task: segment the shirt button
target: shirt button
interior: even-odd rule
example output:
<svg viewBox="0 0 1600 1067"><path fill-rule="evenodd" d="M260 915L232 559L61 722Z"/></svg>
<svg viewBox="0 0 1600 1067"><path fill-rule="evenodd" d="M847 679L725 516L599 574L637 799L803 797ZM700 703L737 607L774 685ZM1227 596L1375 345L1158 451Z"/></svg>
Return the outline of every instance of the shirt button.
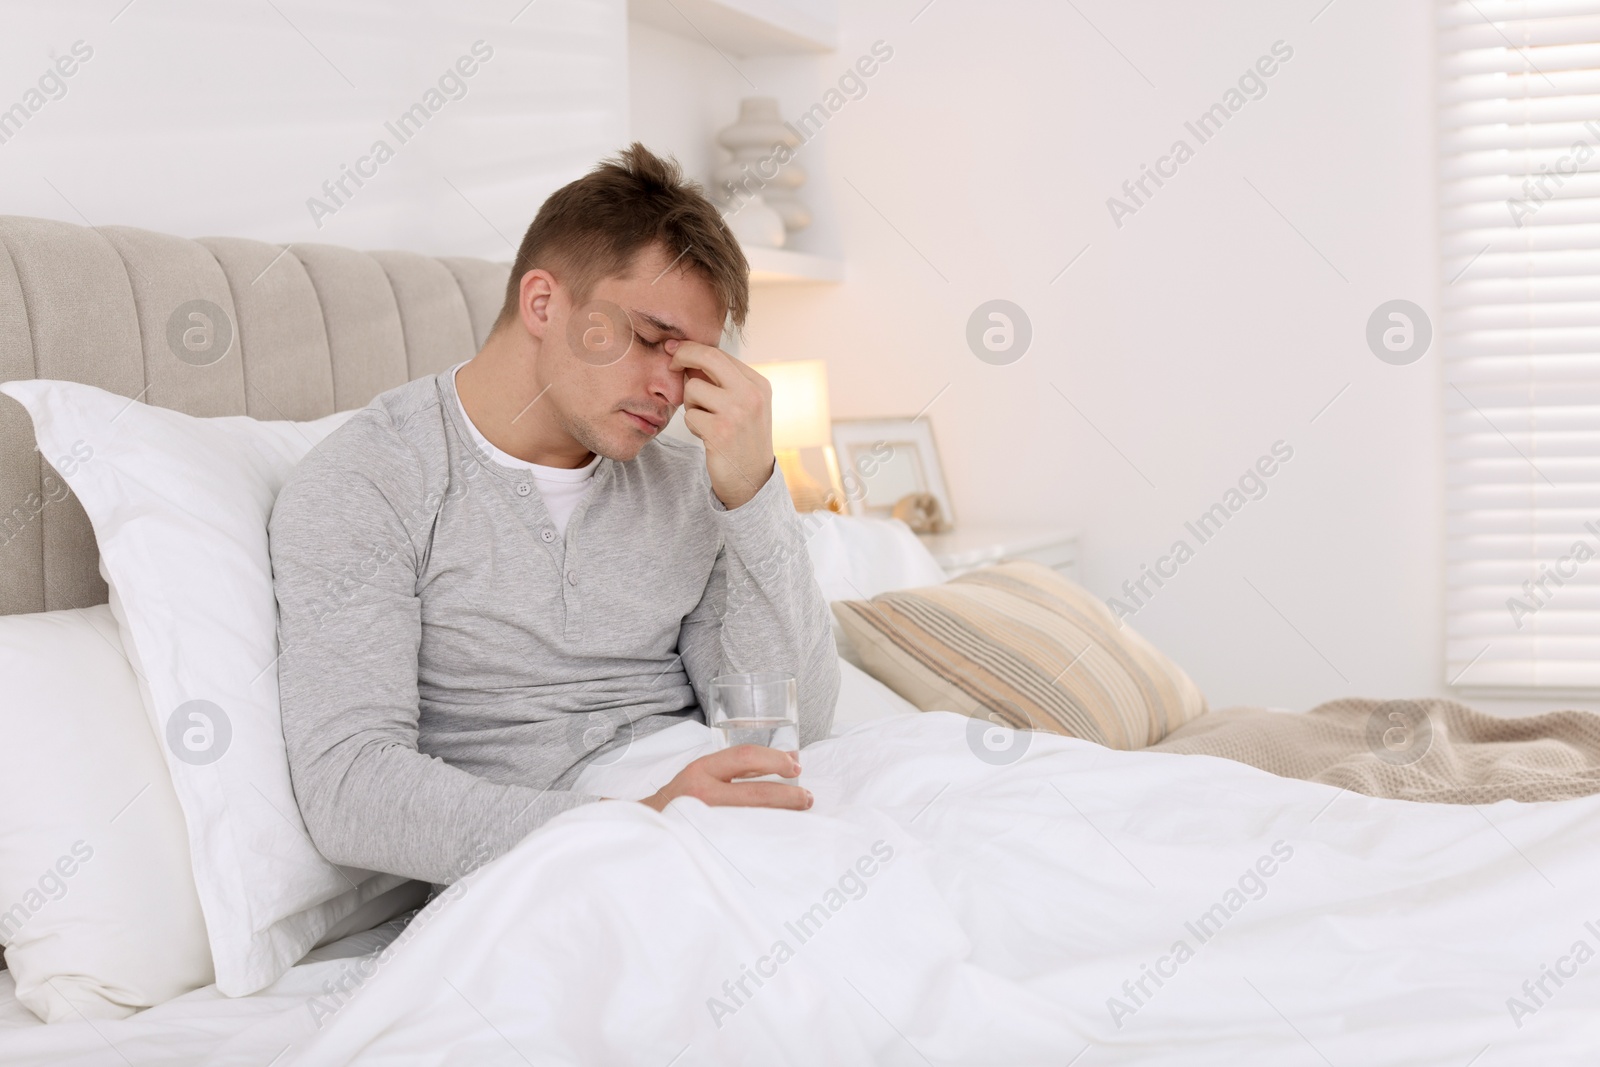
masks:
<svg viewBox="0 0 1600 1067"><path fill-rule="evenodd" d="M531 491L531 486L527 483L518 483L516 490L519 496L527 497Z"/></svg>
<svg viewBox="0 0 1600 1067"><path fill-rule="evenodd" d="M540 536L543 541L548 544L553 542L555 538L555 532L549 528L545 528L540 531Z"/></svg>
<svg viewBox="0 0 1600 1067"><path fill-rule="evenodd" d="M577 575L575 570L569 570L566 575L567 580L569 584L575 586L577 583Z"/></svg>

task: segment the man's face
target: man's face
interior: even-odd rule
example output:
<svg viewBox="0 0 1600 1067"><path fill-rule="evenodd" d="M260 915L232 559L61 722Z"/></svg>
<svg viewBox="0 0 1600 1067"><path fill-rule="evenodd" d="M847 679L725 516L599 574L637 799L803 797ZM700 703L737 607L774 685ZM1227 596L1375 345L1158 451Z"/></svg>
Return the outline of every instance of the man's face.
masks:
<svg viewBox="0 0 1600 1067"><path fill-rule="evenodd" d="M558 285L550 298L548 323L539 358L539 376L558 424L587 450L617 461L629 461L664 428L683 401L684 372L669 369L671 358L663 346L670 338L683 338L716 347L722 334L723 315L709 283L697 274L677 267L672 257L657 245L637 255L627 275L600 280L584 303L574 307L571 290Z"/></svg>

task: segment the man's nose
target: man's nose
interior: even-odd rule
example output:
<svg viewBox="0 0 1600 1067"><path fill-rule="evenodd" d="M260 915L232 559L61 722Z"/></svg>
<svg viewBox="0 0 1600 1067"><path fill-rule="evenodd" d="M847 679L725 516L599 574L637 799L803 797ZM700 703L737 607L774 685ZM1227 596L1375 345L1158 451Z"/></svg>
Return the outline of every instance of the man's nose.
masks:
<svg viewBox="0 0 1600 1067"><path fill-rule="evenodd" d="M670 369L671 356L661 355L652 359L650 377L648 385L649 392L664 404L675 409L683 403L684 372Z"/></svg>

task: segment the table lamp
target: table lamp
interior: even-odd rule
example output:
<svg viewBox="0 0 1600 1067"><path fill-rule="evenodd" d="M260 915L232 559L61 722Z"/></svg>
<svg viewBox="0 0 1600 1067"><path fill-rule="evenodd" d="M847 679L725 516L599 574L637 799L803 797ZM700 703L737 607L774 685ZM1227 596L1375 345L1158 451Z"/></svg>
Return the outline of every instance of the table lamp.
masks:
<svg viewBox="0 0 1600 1067"><path fill-rule="evenodd" d="M843 493L832 437L825 362L820 359L750 364L770 382L772 391L772 427L775 458L791 494L796 510L802 513L821 510L843 511ZM822 448L832 490L824 488L802 464L800 450Z"/></svg>

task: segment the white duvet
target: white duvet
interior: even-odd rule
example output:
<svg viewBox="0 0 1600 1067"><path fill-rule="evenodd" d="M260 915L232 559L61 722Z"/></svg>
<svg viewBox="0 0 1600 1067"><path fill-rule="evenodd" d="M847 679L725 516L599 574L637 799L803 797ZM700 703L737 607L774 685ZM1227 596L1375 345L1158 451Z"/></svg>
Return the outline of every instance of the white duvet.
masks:
<svg viewBox="0 0 1600 1067"><path fill-rule="evenodd" d="M1448 1064L1580 1063L1600 1058L1600 800L1462 807L1376 800L1210 758L1119 752L1056 736L988 732L959 715L932 713L874 721L803 751L804 782L818 800L808 813L719 808L679 799L662 815L637 804L599 803L563 815L435 901L382 953L300 966L260 996L230 1002L204 990L126 1021L0 1030L0 1062L17 1063L417 1064L830 1064ZM684 724L640 742L623 762L586 771L583 786L643 796L710 743L704 726Z"/></svg>

